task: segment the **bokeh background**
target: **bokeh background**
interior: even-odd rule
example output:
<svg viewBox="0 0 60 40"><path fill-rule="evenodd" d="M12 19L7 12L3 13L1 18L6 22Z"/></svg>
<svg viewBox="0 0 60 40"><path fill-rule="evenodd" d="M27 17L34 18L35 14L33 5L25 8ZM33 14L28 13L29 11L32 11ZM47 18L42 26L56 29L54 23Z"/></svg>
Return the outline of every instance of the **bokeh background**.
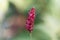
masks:
<svg viewBox="0 0 60 40"><path fill-rule="evenodd" d="M5 37L2 37L3 38L3 40L60 40L60 0L0 0L0 21L1 23L0 24L4 26L0 26L3 27L3 29L1 28L1 30L5 30L5 31L2 31L5 34L5 36L3 35ZM25 20L25 18L27 18L29 10L33 7L35 7L36 10L36 18L35 17L34 30L33 29L32 36L30 37L30 33L25 29L25 26L23 28L22 25L24 25L25 21L24 20ZM12 24L10 22L13 22L13 23L16 22L16 21L13 20L16 20L16 19L14 19L16 14L17 15L19 12L20 15L18 19L20 18L21 20L20 20L20 28L16 30L18 31L18 33L17 32L12 33L11 31L13 31L13 30L11 30L10 25ZM11 33L10 35L9 33ZM14 36L13 34L15 34ZM33 38L31 39L31 37ZM15 27L12 27L15 28ZM17 22L19 24L18 22ZM8 28L6 29L6 28ZM10 36L12 36L10 37ZM24 18L23 17L24 17ZM23 18L23 19L22 19ZM14 21L14 22L13 22ZM23 22L24 21L24 22ZM16 34L15 33L16 33ZM5 39L4 39L5 38Z"/></svg>

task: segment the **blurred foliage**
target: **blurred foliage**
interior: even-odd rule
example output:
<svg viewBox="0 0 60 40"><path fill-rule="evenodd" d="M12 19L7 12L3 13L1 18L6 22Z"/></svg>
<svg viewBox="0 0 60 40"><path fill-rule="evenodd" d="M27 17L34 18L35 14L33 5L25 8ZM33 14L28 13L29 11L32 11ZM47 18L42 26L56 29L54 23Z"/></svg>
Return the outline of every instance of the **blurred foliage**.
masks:
<svg viewBox="0 0 60 40"><path fill-rule="evenodd" d="M28 1L26 0L24 1L24 3L23 3L24 5L20 4L20 3L18 4L18 1L21 1L21 0L13 0L14 1L10 0L10 3L9 3L9 8L7 13L7 18L9 16L19 12L19 13L22 13L27 16L29 11L32 7L35 7L36 8L36 19L35 19L35 24L42 23L44 21L41 18L43 14L43 13L46 10L46 7L48 3L48 0L30 0ZM32 1L32 2L28 3L29 1ZM21 6L23 6L23 8L21 9ZM25 9L23 9L26 6L26 8ZM19 7L16 6L20 5ZM27 5L27 2L29 5ZM15 2L17 3L15 4ZM15 11L18 11L18 12ZM26 4L26 5L25 5ZM23 9L23 10L22 9ZM8 14L9 13L9 14Z"/></svg>
<svg viewBox="0 0 60 40"><path fill-rule="evenodd" d="M45 32L41 30L36 29L34 30L32 35L35 40L51 40L47 33L45 33Z"/></svg>
<svg viewBox="0 0 60 40"><path fill-rule="evenodd" d="M24 3L22 3L22 0L14 0L10 0L11 2L9 4L9 8L7 13L8 13L6 17L8 17L12 15L13 16L16 12L17 14L17 10L19 13L22 13L27 17L29 10L33 7L37 8L36 9L36 16L35 23L36 25L42 23L43 21L41 18L43 13L46 9L46 7L48 4L48 0L28 0L30 1L26 0L25 1L23 0L24 1ZM44 32L42 30L34 29L33 34L32 32L33 40L50 40L49 36ZM14 36L13 40L30 40L30 34L24 30L23 32L19 32L21 33L19 34L15 37ZM20 2L20 1L21 1L21 5ZM18 3L18 1L19 1L19 2ZM28 2L29 2L29 3L28 4Z"/></svg>
<svg viewBox="0 0 60 40"><path fill-rule="evenodd" d="M36 8L36 19L35 19L35 25L40 25L41 23L43 23L42 17L44 15L44 13L46 10L49 12L50 10L47 10L47 9L50 9L48 7L49 6L49 0L10 0L10 2L9 2L9 7L7 12L7 15L6 16L8 19L10 16L13 16L16 13L24 14L27 17L29 11L32 7L35 7ZM51 40L51 38L49 37L49 35L45 32L43 30L35 29L35 27L38 27L36 26L34 27L34 30L32 34L32 38L33 38L33 40ZM22 32L19 32L19 34L16 35L14 38L12 38L13 40L30 40L30 33L25 30L23 30ZM41 26L39 26L40 28ZM59 37L60 38L60 37ZM60 39L59 40L60 40Z"/></svg>

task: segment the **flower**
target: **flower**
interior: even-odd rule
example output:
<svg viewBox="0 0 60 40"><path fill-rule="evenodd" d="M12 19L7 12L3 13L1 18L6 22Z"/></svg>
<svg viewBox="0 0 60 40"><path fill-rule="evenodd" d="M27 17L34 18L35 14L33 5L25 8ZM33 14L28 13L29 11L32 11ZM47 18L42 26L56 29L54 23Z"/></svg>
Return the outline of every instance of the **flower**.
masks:
<svg viewBox="0 0 60 40"><path fill-rule="evenodd" d="M33 30L34 23L35 15L35 8L34 7L29 11L27 20L26 21L26 29L30 32L34 31Z"/></svg>

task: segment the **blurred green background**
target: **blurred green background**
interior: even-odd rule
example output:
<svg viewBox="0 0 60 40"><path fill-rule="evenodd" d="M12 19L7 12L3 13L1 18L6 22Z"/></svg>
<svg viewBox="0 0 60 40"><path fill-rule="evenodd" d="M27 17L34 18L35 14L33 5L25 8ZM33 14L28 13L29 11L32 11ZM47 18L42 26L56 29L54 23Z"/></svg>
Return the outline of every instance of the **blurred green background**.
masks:
<svg viewBox="0 0 60 40"><path fill-rule="evenodd" d="M27 17L27 15L30 9L33 7L35 7L36 8L36 18L35 19L34 29L32 33L32 40L54 40L54 38L50 36L50 34L48 32L50 32L51 29L50 30L47 28L45 29L45 27L46 25L44 24L44 21L43 18L45 15L48 16L49 15L57 19L60 20L60 15L59 14L60 14L58 6L55 6L56 4L54 3L56 0L5 0L6 4L5 8L3 10L5 12L6 10L8 11L6 12L6 18L9 18L11 15L14 15L15 12L17 11L18 12L25 15ZM30 38L30 33L28 31L24 30L22 32L20 32L17 34L18 35L12 38L12 40L30 40L31 38ZM57 35L56 38L57 38L57 40L60 40L60 36ZM60 33L60 30L58 32ZM49 23L47 25L49 25ZM47 31L45 31L46 29ZM45 20L47 20L45 19ZM59 3L60 4L60 3ZM3 8L3 7L2 7ZM7 9L8 9L8 10ZM52 24L53 25L53 24ZM55 25L55 24L54 25ZM55 40L56 40L56 39Z"/></svg>
<svg viewBox="0 0 60 40"><path fill-rule="evenodd" d="M35 25L39 25L39 24L44 22L43 21L41 18L43 14L43 13L46 9L47 6L49 2L49 0L9 0L10 2L9 7L11 8L12 12L10 13L11 15L15 12L14 11L18 10L21 14L22 13L27 16L28 13L31 8L34 7L36 8L36 14ZM35 29L35 27L38 27L36 26L34 26L34 31L33 31L32 35L32 39L30 37L30 33L29 33L25 30L19 34L17 35L19 36L14 37L13 40L46 40L50 40L50 38L44 31L37 29ZM14 7L15 5L16 9ZM40 27L42 26L39 26L39 28ZM13 5L14 5L14 6L13 7ZM8 13L8 15L9 15L9 14Z"/></svg>

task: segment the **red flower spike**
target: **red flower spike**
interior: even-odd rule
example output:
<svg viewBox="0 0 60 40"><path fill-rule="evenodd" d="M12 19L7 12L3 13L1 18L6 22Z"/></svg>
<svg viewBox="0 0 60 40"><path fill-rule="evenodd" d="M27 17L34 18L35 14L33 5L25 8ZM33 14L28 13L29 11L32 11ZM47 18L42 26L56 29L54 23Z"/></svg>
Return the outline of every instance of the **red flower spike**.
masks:
<svg viewBox="0 0 60 40"><path fill-rule="evenodd" d="M33 30L34 23L35 15L35 8L33 8L29 11L28 16L26 23L26 29L31 33Z"/></svg>

